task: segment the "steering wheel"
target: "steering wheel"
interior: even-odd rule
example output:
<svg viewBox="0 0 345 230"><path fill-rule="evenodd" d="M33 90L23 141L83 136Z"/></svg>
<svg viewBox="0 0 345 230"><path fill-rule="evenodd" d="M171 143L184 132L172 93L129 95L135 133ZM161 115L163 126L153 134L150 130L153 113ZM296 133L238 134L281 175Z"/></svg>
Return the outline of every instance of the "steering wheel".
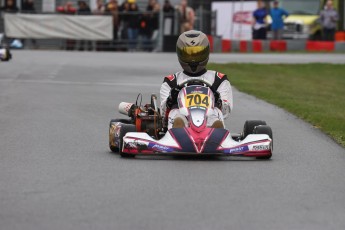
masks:
<svg viewBox="0 0 345 230"><path fill-rule="evenodd" d="M181 88L182 88L186 86L191 83L200 84L208 87L212 89L212 84L207 80L203 77L192 77L188 78L181 82L178 86Z"/></svg>
<svg viewBox="0 0 345 230"><path fill-rule="evenodd" d="M200 84L206 86L204 87L209 87L213 93L215 97L215 101L217 102L219 98L219 93L213 88L211 82L210 82L203 77L190 77L181 82L178 86L181 89L186 86L188 86L189 83L195 83L193 84L198 85ZM217 94L218 96L216 96Z"/></svg>

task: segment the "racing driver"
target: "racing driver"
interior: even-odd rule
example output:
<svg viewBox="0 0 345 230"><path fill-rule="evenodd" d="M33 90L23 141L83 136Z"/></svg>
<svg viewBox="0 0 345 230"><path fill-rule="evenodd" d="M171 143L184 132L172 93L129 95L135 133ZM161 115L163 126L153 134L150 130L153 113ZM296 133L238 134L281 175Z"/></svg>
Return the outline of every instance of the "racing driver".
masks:
<svg viewBox="0 0 345 230"><path fill-rule="evenodd" d="M224 128L224 119L228 117L232 109L233 104L232 91L230 83L226 75L212 70L207 70L206 67L209 59L210 47L209 41L206 35L199 31L191 30L181 34L177 40L176 49L179 62L183 70L172 75L165 77L160 90L160 97L162 114L168 124L168 129L173 128L181 128L188 125L186 117L180 114L177 105L177 99L180 89L179 84L188 78L195 78L202 77L212 84L211 90L213 91L215 98L215 107L212 114L207 119L207 126L214 128Z"/></svg>
<svg viewBox="0 0 345 230"><path fill-rule="evenodd" d="M4 48L0 48L0 61L8 61L10 60L12 56L9 50L10 49Z"/></svg>

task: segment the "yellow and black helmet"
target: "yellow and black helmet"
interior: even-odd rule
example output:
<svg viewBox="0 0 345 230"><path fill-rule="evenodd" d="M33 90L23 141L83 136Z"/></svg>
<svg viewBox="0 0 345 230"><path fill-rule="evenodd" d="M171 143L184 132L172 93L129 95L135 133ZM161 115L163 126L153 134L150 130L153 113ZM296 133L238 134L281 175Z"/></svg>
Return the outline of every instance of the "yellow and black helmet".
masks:
<svg viewBox="0 0 345 230"><path fill-rule="evenodd" d="M191 73L193 74L198 73L202 71L206 68L207 63L209 59L210 47L209 41L206 35L200 31L191 30L186 32L185 32L180 35L177 41L176 48L178 59L182 67L187 73Z"/></svg>

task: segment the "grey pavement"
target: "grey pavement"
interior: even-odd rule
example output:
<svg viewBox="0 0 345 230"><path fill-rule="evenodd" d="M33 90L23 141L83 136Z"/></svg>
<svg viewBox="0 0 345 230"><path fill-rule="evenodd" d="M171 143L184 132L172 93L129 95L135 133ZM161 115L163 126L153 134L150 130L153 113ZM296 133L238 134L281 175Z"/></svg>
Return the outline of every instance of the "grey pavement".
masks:
<svg viewBox="0 0 345 230"><path fill-rule="evenodd" d="M230 158L208 159L203 158L141 157L134 159L123 159L108 150L108 123L111 118L121 117L117 111L117 105L122 101L133 102L140 91L147 101L151 93L158 93L163 76L180 69L174 54L124 53L95 53L40 51L16 51L12 62L0 63L0 230L77 229L190 229L266 229L345 229L345 150L317 129L279 108L238 91L234 89L234 109L231 119L227 120L227 127L236 132L240 132L246 119L264 119L274 130L274 154L271 161ZM219 55L212 56L211 61L224 62L291 62L330 62L344 63L344 55L281 55Z"/></svg>

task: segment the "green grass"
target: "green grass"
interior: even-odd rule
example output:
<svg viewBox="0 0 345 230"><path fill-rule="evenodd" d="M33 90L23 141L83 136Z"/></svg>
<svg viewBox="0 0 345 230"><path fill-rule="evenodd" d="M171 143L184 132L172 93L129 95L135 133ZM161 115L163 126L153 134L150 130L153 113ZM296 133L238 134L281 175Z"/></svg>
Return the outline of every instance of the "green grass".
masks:
<svg viewBox="0 0 345 230"><path fill-rule="evenodd" d="M241 91L252 95L283 108L310 123L317 128L319 128L332 137L340 144L345 146L345 65L321 64L221 64L211 64L207 67L227 74L233 86Z"/></svg>

